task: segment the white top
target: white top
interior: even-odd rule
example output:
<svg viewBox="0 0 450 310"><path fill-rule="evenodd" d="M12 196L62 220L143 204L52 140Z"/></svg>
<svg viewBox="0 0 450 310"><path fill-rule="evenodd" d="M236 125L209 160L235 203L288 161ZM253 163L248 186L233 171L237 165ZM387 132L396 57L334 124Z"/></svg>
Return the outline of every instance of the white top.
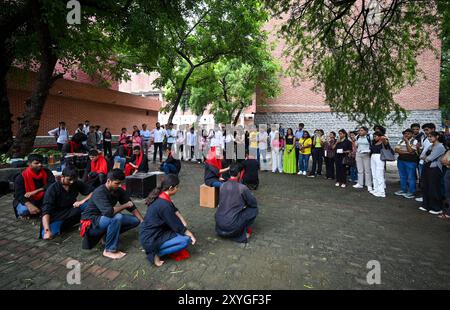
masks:
<svg viewBox="0 0 450 310"><path fill-rule="evenodd" d="M161 128L158 130L156 127L154 130L153 128L152 134L154 138L154 143L162 143L164 139L164 135L165 137L167 134L165 130Z"/></svg>
<svg viewBox="0 0 450 310"><path fill-rule="evenodd" d="M358 136L356 143L357 143L357 152L361 154L368 153L370 153L370 147L369 138L371 142L370 136L366 135L367 136Z"/></svg>
<svg viewBox="0 0 450 310"><path fill-rule="evenodd" d="M177 144L181 144L180 145L185 143L184 138L184 131L180 130L178 130L177 133Z"/></svg>
<svg viewBox="0 0 450 310"><path fill-rule="evenodd" d="M150 140L151 133L150 130L146 129L148 130L141 130L140 133L143 140L146 141Z"/></svg>
<svg viewBox="0 0 450 310"><path fill-rule="evenodd" d="M425 140L424 138L423 145L422 143L423 149L421 154L421 158L423 154L424 156L428 150L431 146L432 145L428 138L426 138ZM419 163L422 164L424 164L424 160L421 159Z"/></svg>
<svg viewBox="0 0 450 310"><path fill-rule="evenodd" d="M187 135L187 145L190 146L195 146L197 143L197 135L195 131L194 133L188 132Z"/></svg>
<svg viewBox="0 0 450 310"><path fill-rule="evenodd" d="M83 125L83 133L87 135L88 135L88 134L90 131L90 126Z"/></svg>
<svg viewBox="0 0 450 310"><path fill-rule="evenodd" d="M67 129L66 128L62 129L58 127L48 132L49 135L52 136L57 136L57 143L63 144L67 142L69 137L69 134Z"/></svg>
<svg viewBox="0 0 450 310"><path fill-rule="evenodd" d="M227 143L234 142L234 138L233 135L229 134L227 134L225 138L225 143Z"/></svg>
<svg viewBox="0 0 450 310"><path fill-rule="evenodd" d="M166 131L167 139L167 143L174 143L176 142L177 134L177 130L173 129L167 129Z"/></svg>
<svg viewBox="0 0 450 310"><path fill-rule="evenodd" d="M266 150L267 148L267 140L268 136L267 132L258 132L257 138L258 144L259 149L262 150Z"/></svg>

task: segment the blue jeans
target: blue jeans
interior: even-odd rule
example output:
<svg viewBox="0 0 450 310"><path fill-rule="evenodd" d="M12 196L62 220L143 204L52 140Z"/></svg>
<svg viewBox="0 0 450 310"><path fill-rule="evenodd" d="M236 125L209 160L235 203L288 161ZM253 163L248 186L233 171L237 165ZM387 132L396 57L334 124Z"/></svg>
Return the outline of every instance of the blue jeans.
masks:
<svg viewBox="0 0 450 310"><path fill-rule="evenodd" d="M403 192L407 192L413 194L415 194L416 190L416 175L417 163L415 162L409 162L401 160L397 161L398 170L400 178L400 188Z"/></svg>
<svg viewBox="0 0 450 310"><path fill-rule="evenodd" d="M19 202L16 208L16 211L18 216L26 216L30 215L28 208L24 205L20 203Z"/></svg>
<svg viewBox="0 0 450 310"><path fill-rule="evenodd" d="M120 169L123 170L124 170L126 162L126 158L123 158L119 156L115 156L117 157L114 157L114 162L120 162Z"/></svg>
<svg viewBox="0 0 450 310"><path fill-rule="evenodd" d="M169 174L177 174L177 169L175 165L167 163L163 163L160 168L160 170L164 172L166 175Z"/></svg>
<svg viewBox="0 0 450 310"><path fill-rule="evenodd" d="M212 187L220 188L221 187L223 183L219 181L216 181L212 183L211 186Z"/></svg>
<svg viewBox="0 0 450 310"><path fill-rule="evenodd" d="M308 167L310 155L299 154L299 171L307 171L308 169Z"/></svg>
<svg viewBox="0 0 450 310"><path fill-rule="evenodd" d="M106 239L105 250L108 252L115 252L118 250L119 238L120 234L133 228L139 225L140 222L138 218L132 215L125 215L118 213L111 217L101 216L97 227L89 229L88 233L91 236L98 236L102 235L106 232Z"/></svg>
<svg viewBox="0 0 450 310"><path fill-rule="evenodd" d="M356 166L351 166L349 170L350 174L350 181L355 182L359 181L358 180L358 171Z"/></svg>
<svg viewBox="0 0 450 310"><path fill-rule="evenodd" d="M163 243L160 248L158 255L160 257L177 252L188 247L188 246L191 241L190 237L183 235L177 233L177 236Z"/></svg>
<svg viewBox="0 0 450 310"><path fill-rule="evenodd" d="M50 230L54 236L59 235L61 232L61 226L63 225L64 221L62 220L58 220L58 221L50 222ZM90 200L88 200L79 207L80 211L83 212L88 205L89 201ZM44 236L45 230L42 228L41 233L42 239ZM51 221L51 219L49 220Z"/></svg>

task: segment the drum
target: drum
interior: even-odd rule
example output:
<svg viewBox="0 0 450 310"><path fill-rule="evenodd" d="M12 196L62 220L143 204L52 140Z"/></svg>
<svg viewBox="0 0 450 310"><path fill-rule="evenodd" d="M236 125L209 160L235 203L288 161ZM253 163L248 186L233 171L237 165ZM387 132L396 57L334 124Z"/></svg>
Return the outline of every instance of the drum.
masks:
<svg viewBox="0 0 450 310"><path fill-rule="evenodd" d="M82 168L83 170L87 167L89 160L89 156L85 154L80 154L75 157L75 167L81 170Z"/></svg>
<svg viewBox="0 0 450 310"><path fill-rule="evenodd" d="M68 154L64 157L66 166L75 167L75 164L76 156L72 154Z"/></svg>

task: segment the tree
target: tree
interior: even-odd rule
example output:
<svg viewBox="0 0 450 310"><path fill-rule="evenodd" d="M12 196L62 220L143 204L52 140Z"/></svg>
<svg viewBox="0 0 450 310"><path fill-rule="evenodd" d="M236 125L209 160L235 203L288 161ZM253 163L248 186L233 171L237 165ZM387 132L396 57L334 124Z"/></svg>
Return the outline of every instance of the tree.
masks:
<svg viewBox="0 0 450 310"><path fill-rule="evenodd" d="M31 1L17 2L23 7L31 7L30 15L25 17L22 24L10 30L7 36L14 43L11 49L11 58L17 66L37 71L37 82L32 91L30 98L26 100L25 111L20 119L20 128L12 146L8 152L15 157L22 157L31 151L48 94L54 82L66 73L81 69L92 77L102 78L105 83L110 80L116 80L127 76L127 69L137 70L135 63L127 57L128 43L130 39L127 32L123 31L133 15L137 6L137 2L129 0L118 1L100 0L80 0L83 13L80 24L69 24L66 18L68 11L66 7L67 1L55 1L47 0ZM164 2L156 1L141 1L148 5L153 2L156 7L164 6ZM56 72L55 67L58 62L62 65L62 70ZM3 62L7 72L11 63ZM5 102L6 92L2 92L2 101ZM15 5L17 1L11 1L11 5ZM156 56L152 59L156 63ZM149 43L155 42L156 38Z"/></svg>
<svg viewBox="0 0 450 310"><path fill-rule="evenodd" d="M426 49L432 49L437 53L432 44L433 36L440 33L443 19L441 12L437 9L437 5L444 5L445 0L416 1L412 0L302 0L292 1L288 0L274 1L266 1L277 17L288 12L287 22L280 28L280 36L286 40L287 46L285 52L291 59L289 73L296 80L306 78L316 80L315 89L324 91L327 103L334 112L347 115L350 119L363 123L385 123L386 118L398 122L404 119L406 112L392 97L407 85L413 85L422 74L418 68L416 57Z"/></svg>
<svg viewBox="0 0 450 310"><path fill-rule="evenodd" d="M441 61L440 90L439 101L442 115L445 120L448 120L450 116L450 3L440 3L438 9L441 13L443 17L443 28L441 38L442 38L441 53Z"/></svg>
<svg viewBox="0 0 450 310"><path fill-rule="evenodd" d="M197 114L202 114L207 107L210 107L210 113L214 114L216 122L236 125L243 110L252 104L252 100L256 90L258 89L264 99L274 98L280 92L279 79L279 75L281 71L281 67L273 58L268 50L263 48L256 53L251 61L245 61L237 58L231 59L222 59L218 62L209 66L204 70L200 70L198 75L195 75L188 91L189 95L189 108Z"/></svg>
<svg viewBox="0 0 450 310"><path fill-rule="evenodd" d="M161 30L165 39L161 41L157 48L164 51L156 68L143 63L143 67L150 71L156 70L160 75L155 84L161 88L168 88L173 87L173 91L166 98L169 102L164 111L170 111L169 122L171 122L178 108L188 86L189 81L195 71L202 67L215 62L224 57L230 58L251 53L249 49L253 41L260 41L260 37L265 35L260 31L269 16L259 0L240 1L224 0L203 0L194 2L188 1L182 2L181 8L182 14L174 16L171 23ZM151 49L155 46L147 46Z"/></svg>

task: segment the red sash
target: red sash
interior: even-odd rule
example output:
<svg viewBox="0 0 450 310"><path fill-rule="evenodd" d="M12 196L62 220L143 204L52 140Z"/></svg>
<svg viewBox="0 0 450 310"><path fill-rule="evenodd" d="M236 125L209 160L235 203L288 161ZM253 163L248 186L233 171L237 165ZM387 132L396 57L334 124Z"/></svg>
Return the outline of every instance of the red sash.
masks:
<svg viewBox="0 0 450 310"><path fill-rule="evenodd" d="M163 199L171 203L172 204L173 204L172 200L171 200L169 195L168 195L164 192L163 192L157 197Z"/></svg>
<svg viewBox="0 0 450 310"><path fill-rule="evenodd" d="M108 172L108 168L107 163L103 155L99 155L97 159L97 161L91 161L91 172L102 173L106 175Z"/></svg>
<svg viewBox="0 0 450 310"><path fill-rule="evenodd" d="M90 220L81 220L80 237L84 237L85 234L92 223L92 221Z"/></svg>
<svg viewBox="0 0 450 310"><path fill-rule="evenodd" d="M42 180L44 187L47 183L47 174L45 170L43 169L42 168L40 172L41 173L37 174L29 167L22 172L22 176L24 180L25 190L27 192L31 192L37 189L35 185L34 180ZM45 193L42 191L30 197L31 198L35 201L40 201L43 197Z"/></svg>
<svg viewBox="0 0 450 310"><path fill-rule="evenodd" d="M215 167L220 171L222 168L222 163L221 159L216 157L216 147L211 147L211 148L208 153L205 163ZM220 177L220 172L219 175Z"/></svg>

